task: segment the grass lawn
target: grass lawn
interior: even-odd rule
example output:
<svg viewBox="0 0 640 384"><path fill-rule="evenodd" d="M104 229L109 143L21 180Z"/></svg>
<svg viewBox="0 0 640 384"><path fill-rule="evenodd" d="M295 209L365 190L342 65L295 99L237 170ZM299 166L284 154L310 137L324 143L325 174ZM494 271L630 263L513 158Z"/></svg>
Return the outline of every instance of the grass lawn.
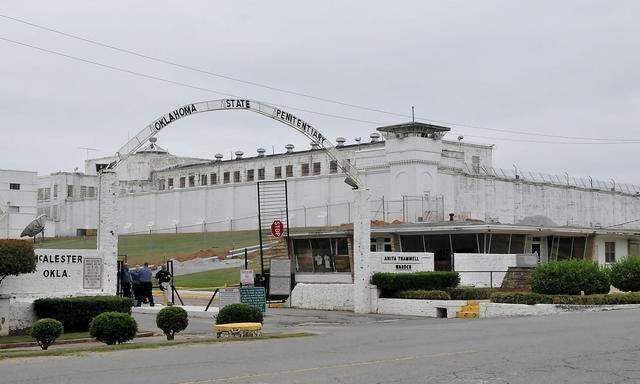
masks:
<svg viewBox="0 0 640 384"><path fill-rule="evenodd" d="M177 288L196 289L215 288L224 286L225 284L230 285L235 285L239 284L240 278L239 274L240 268L230 268L226 269L220 269L184 275L176 276L174 280Z"/></svg>
<svg viewBox="0 0 640 384"><path fill-rule="evenodd" d="M141 264L146 261L152 264L159 264L168 259L187 260L197 257L220 256L226 256L230 249L240 248L255 245L259 243L257 230L245 230L247 231L164 234L138 235L119 235L118 254L127 255L129 265ZM83 249L96 249L96 236L92 237L57 238L46 239L43 243L36 244L36 248Z"/></svg>
<svg viewBox="0 0 640 384"><path fill-rule="evenodd" d="M35 339L28 335L17 335L15 336L6 336L0 337L0 344L11 344L16 343L35 342ZM86 338L90 338L89 332L85 331L86 332L71 332L62 334L57 340L65 340Z"/></svg>

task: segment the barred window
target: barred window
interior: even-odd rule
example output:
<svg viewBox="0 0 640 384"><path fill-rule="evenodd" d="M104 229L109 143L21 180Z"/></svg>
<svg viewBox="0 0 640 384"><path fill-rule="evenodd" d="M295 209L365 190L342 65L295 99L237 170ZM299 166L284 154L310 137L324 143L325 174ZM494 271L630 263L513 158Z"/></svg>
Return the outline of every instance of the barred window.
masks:
<svg viewBox="0 0 640 384"><path fill-rule="evenodd" d="M188 177L189 187L194 187L195 185L195 177L196 176L192 175Z"/></svg>
<svg viewBox="0 0 640 384"><path fill-rule="evenodd" d="M208 178L206 174L202 175L200 175L200 184L204 186L206 186L208 182Z"/></svg>
<svg viewBox="0 0 640 384"><path fill-rule="evenodd" d="M265 180L265 168L261 168L259 169L258 170L258 180Z"/></svg>
<svg viewBox="0 0 640 384"><path fill-rule="evenodd" d="M224 172L223 175L223 183L226 184L230 182L230 172Z"/></svg>
<svg viewBox="0 0 640 384"><path fill-rule="evenodd" d="M174 180L173 178L169 178L167 184L168 189L173 189L174 185Z"/></svg>
<svg viewBox="0 0 640 384"><path fill-rule="evenodd" d="M180 177L179 182L179 187L181 188L185 188L186 186L186 177Z"/></svg>
<svg viewBox="0 0 640 384"><path fill-rule="evenodd" d="M309 164L307 163L305 163L301 165L301 176L309 176ZM289 178L289 175L288 176Z"/></svg>
<svg viewBox="0 0 640 384"><path fill-rule="evenodd" d="M313 175L319 175L321 172L321 164L320 162L316 162L314 163L313 164Z"/></svg>
<svg viewBox="0 0 640 384"><path fill-rule="evenodd" d="M293 177L293 165L287 165L286 168L286 177Z"/></svg>
<svg viewBox="0 0 640 384"><path fill-rule="evenodd" d="M212 173L211 175L210 173L211 185L214 185L218 184L218 180L217 175L216 173Z"/></svg>
<svg viewBox="0 0 640 384"><path fill-rule="evenodd" d="M336 160L332 160L330 163L330 173L333 174L338 173L338 162Z"/></svg>
<svg viewBox="0 0 640 384"><path fill-rule="evenodd" d="M247 174L246 177L247 181L254 181L254 171L252 168L251 170L247 170Z"/></svg>
<svg viewBox="0 0 640 384"><path fill-rule="evenodd" d="M239 183L241 180L240 171L234 171L234 183Z"/></svg>
<svg viewBox="0 0 640 384"><path fill-rule="evenodd" d="M274 178L277 179L281 179L282 177L282 167L280 166L278 166L274 168Z"/></svg>

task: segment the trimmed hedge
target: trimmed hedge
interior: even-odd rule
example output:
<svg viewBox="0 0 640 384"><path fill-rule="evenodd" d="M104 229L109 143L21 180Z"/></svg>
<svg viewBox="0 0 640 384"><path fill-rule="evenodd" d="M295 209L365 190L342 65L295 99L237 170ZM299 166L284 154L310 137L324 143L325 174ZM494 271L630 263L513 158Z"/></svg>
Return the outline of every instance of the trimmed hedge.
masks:
<svg viewBox="0 0 640 384"><path fill-rule="evenodd" d="M106 312L98 315L92 320L89 329L90 335L98 340L107 344L108 345L120 344L133 339L137 333L138 328L137 323L133 317L127 313L115 312Z"/></svg>
<svg viewBox="0 0 640 384"><path fill-rule="evenodd" d="M33 247L31 242L24 240L4 240L0 240L0 284L6 276L18 276L19 274L30 273L36 271L37 257L34 252Z"/></svg>
<svg viewBox="0 0 640 384"><path fill-rule="evenodd" d="M35 322L30 331L30 336L35 339L42 350L47 350L50 345L54 343L57 338L64 332L64 328L62 323L57 320L48 318L44 318L39 320Z"/></svg>
<svg viewBox="0 0 640 384"><path fill-rule="evenodd" d="M610 285L607 270L601 267L594 262L586 260L561 260L538 265L531 274L531 288L534 293L547 294L579 295L583 290L585 294L601 294L608 293L610 289Z"/></svg>
<svg viewBox="0 0 640 384"><path fill-rule="evenodd" d="M612 285L622 291L640 291L640 256L630 256L612 265L609 271L609 277Z"/></svg>
<svg viewBox="0 0 640 384"><path fill-rule="evenodd" d="M188 313L183 308L171 306L172 307L165 307L159 311L156 317L156 326L163 331L167 338L167 340L173 340L176 333L180 332L187 328L188 324Z"/></svg>
<svg viewBox="0 0 640 384"><path fill-rule="evenodd" d="M259 308L246 304L238 303L228 305L222 308L219 312L216 319L216 324L242 323L243 322L256 322L263 323L263 316L262 312Z"/></svg>
<svg viewBox="0 0 640 384"><path fill-rule="evenodd" d="M467 288L451 288L446 291L450 296L452 300L486 300L490 298L493 293L498 292L498 289L494 288L474 288L471 287Z"/></svg>
<svg viewBox="0 0 640 384"><path fill-rule="evenodd" d="M383 291L383 293L390 294L403 290L443 290L455 287L459 284L460 280L459 274L455 272L434 271L436 272L395 273L385 272L374 273L371 279L371 283Z"/></svg>
<svg viewBox="0 0 640 384"><path fill-rule="evenodd" d="M440 290L403 290L397 292L396 295L397 298L412 299L435 300L451 300L450 296L447 292Z"/></svg>
<svg viewBox="0 0 640 384"><path fill-rule="evenodd" d="M64 327L67 331L85 331L89 329L90 324L94 317L105 312L117 312L130 314L133 301L129 298L125 298L114 296L87 296L83 297L57 298L50 298L38 299L34 301L34 309L38 318L53 318L63 323Z"/></svg>
<svg viewBox="0 0 640 384"><path fill-rule="evenodd" d="M605 305L628 304L640 304L640 292L624 293L601 294L587 295L583 296L577 295L547 295L535 293L502 293L498 292L491 295L491 301L497 303L522 304L532 305L537 304L554 304L577 305Z"/></svg>

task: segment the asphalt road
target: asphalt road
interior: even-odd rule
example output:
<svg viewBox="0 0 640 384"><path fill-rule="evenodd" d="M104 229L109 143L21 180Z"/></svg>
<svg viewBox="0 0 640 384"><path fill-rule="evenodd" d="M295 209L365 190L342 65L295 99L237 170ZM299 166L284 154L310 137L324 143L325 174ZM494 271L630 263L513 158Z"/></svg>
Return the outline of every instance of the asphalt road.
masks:
<svg viewBox="0 0 640 384"><path fill-rule="evenodd" d="M632 310L592 313L573 313L540 317L470 320L462 319L421 319L390 316L358 316L342 312L324 312L280 310L272 312L267 321L273 329L293 331L312 330L321 334L314 337L189 346L150 350L136 350L71 357L12 360L0 362L0 383L88 383L92 384L117 383L336 383L640 383L640 310ZM193 331L206 331L208 323L194 322Z"/></svg>

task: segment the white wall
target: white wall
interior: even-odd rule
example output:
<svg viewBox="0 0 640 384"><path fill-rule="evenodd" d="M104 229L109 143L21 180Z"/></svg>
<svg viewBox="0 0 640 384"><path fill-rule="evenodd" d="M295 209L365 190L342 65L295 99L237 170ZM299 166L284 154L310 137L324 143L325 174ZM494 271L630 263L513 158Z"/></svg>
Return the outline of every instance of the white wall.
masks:
<svg viewBox="0 0 640 384"><path fill-rule="evenodd" d="M36 218L37 208L37 173L28 171L0 170L0 238L19 238L22 231L30 222ZM20 190L10 190L10 184L20 184Z"/></svg>
<svg viewBox="0 0 640 384"><path fill-rule="evenodd" d="M330 310L353 310L354 306L353 304L354 288L354 284L314 284L298 283L294 288L289 299L291 307L296 308Z"/></svg>
<svg viewBox="0 0 640 384"><path fill-rule="evenodd" d="M615 253L616 261L620 261L628 256L628 242L627 238L619 236L612 236L596 235L594 242L594 249L595 253L593 259L599 263L597 264L603 265L607 264L605 256L605 242L615 242Z"/></svg>
<svg viewBox="0 0 640 384"><path fill-rule="evenodd" d="M538 258L534 255L501 254L463 253L455 253L453 257L454 259L454 271L499 271L494 273L484 272L460 272L461 285L465 286L488 287L500 287L509 267L524 266L533 266ZM521 262L526 259L525 265ZM518 261L520 257L520 264Z"/></svg>

